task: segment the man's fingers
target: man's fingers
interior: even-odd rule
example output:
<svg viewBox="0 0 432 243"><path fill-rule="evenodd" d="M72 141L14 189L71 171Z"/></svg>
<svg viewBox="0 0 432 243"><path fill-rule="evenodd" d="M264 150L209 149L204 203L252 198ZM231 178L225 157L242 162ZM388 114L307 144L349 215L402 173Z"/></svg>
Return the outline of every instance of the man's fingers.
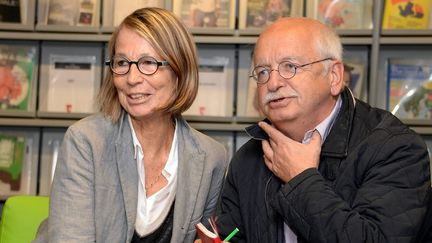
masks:
<svg viewBox="0 0 432 243"><path fill-rule="evenodd" d="M267 156L263 155L264 160L265 164L269 170L273 172L274 174L273 168L273 164L272 162Z"/></svg>
<svg viewBox="0 0 432 243"><path fill-rule="evenodd" d="M286 137L282 134L282 133L272 126L265 122L261 121L258 124L260 127L261 128L267 133L270 138L276 138L282 136Z"/></svg>
<svg viewBox="0 0 432 243"><path fill-rule="evenodd" d="M263 142L262 140L262 147L264 154L265 156L266 154L266 156L271 158L273 153L272 147L271 146L269 142L269 141L264 140Z"/></svg>
<svg viewBox="0 0 432 243"><path fill-rule="evenodd" d="M273 167L272 162L273 151L268 141L262 141L262 146L264 154L263 157L264 157L264 161L267 167L268 167L271 171Z"/></svg>

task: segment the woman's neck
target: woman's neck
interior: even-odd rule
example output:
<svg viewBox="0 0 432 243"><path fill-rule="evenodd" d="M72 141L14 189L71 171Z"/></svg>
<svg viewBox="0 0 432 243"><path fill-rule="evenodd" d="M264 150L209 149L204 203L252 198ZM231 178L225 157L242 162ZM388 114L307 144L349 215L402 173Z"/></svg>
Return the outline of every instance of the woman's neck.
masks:
<svg viewBox="0 0 432 243"><path fill-rule="evenodd" d="M175 120L170 116L159 117L159 118L143 120L137 120L132 118L132 123L134 130L143 150L143 152L148 153L148 152L153 153L159 150L161 151L169 151L170 149L175 130Z"/></svg>

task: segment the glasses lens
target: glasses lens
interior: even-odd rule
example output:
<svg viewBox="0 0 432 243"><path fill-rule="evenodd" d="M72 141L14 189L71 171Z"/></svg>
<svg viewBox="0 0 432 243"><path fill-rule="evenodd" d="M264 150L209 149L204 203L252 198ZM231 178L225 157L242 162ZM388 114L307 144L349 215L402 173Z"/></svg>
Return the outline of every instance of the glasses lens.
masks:
<svg viewBox="0 0 432 243"><path fill-rule="evenodd" d="M257 82L258 83L266 83L269 78L269 70L267 68L258 66L258 67L255 68L252 73L253 76Z"/></svg>
<svg viewBox="0 0 432 243"><path fill-rule="evenodd" d="M113 57L112 61L111 62L111 68L114 73L122 75L122 74L126 74L129 71L130 65L129 61L126 58L122 57Z"/></svg>
<svg viewBox="0 0 432 243"><path fill-rule="evenodd" d="M151 57L143 57L138 60L138 67L141 72L148 75L152 74L156 72L158 68L158 65L157 60Z"/></svg>
<svg viewBox="0 0 432 243"><path fill-rule="evenodd" d="M296 71L296 65L290 62L281 62L279 65L279 73L283 78L287 79L291 78L295 75Z"/></svg>

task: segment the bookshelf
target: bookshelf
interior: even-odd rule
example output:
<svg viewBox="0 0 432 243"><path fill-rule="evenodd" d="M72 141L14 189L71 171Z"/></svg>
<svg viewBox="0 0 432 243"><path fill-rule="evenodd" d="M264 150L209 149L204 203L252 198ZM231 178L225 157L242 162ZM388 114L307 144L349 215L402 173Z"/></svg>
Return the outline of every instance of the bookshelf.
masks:
<svg viewBox="0 0 432 243"><path fill-rule="evenodd" d="M44 65L49 59L47 53L61 49L60 54L75 52L80 49L85 53L91 52L98 58L95 62L95 79L102 80L104 70L103 61L106 57L105 47L114 29L111 22L107 19L110 14L109 6L115 3L115 0L96 0L94 17L101 20L89 26L48 25L42 20L38 11L42 11L40 4L47 1L27 0L25 7L26 20L21 23L0 23L0 43L18 43L31 44L37 48L37 69L35 73L35 86L30 110L15 112L0 110L0 131L28 131L27 135L32 137L39 143L33 143L35 160L38 165L38 188L32 189L31 194L47 195L49 191L47 181L50 175L50 165L57 145L68 126L90 113L49 112L46 108L48 102L44 99L47 93L47 69ZM220 56L227 59L227 86L225 114L214 116L186 115L185 117L193 127L216 138L226 145L231 155L248 139L242 129L259 120L259 117L252 116L246 112L249 82L248 78L252 51L260 30L255 28L240 28L238 21L232 28L198 28L194 27L190 29L198 46L199 58L210 59L214 56ZM355 59L366 66L363 74L367 101L372 105L386 109L387 80L386 67L388 59L394 57L407 57L425 58L432 56L432 30L381 30L381 23L385 0L375 0L371 12L373 28L355 29L337 29L345 49L344 59ZM432 120L405 119L404 121L416 131L429 139L432 134ZM293 0L303 9L298 14L306 17L308 5L311 1ZM234 14L238 20L241 4L247 1L237 0L233 2L236 8ZM172 10L174 6L170 0L162 0L165 7ZM225 0L227 6L233 6L232 1Z"/></svg>

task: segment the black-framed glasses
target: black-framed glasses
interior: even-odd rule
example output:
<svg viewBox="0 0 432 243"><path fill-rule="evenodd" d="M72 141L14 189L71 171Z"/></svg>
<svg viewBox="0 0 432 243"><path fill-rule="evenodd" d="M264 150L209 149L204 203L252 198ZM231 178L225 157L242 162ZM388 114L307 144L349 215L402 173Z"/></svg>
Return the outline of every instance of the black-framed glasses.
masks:
<svg viewBox="0 0 432 243"><path fill-rule="evenodd" d="M135 64L140 72L147 75L152 75L158 70L159 66L167 66L169 65L168 61L158 61L154 58L149 56L144 56L140 58L136 61L131 61L125 57L121 56L114 56L111 60L107 60L104 64L109 65L113 73L120 75L124 75L128 73L132 64Z"/></svg>
<svg viewBox="0 0 432 243"><path fill-rule="evenodd" d="M272 71L277 71L281 77L282 77L286 79L290 79L294 77L298 68L300 68L317 63L329 60L334 60L334 58L326 58L308 63L301 65L293 64L292 62L288 61L284 61L278 64L278 68L276 69L272 69L268 67L264 66L256 66L252 72L251 76L249 76L254 78L258 84L264 84L268 82L270 78L270 75Z"/></svg>

